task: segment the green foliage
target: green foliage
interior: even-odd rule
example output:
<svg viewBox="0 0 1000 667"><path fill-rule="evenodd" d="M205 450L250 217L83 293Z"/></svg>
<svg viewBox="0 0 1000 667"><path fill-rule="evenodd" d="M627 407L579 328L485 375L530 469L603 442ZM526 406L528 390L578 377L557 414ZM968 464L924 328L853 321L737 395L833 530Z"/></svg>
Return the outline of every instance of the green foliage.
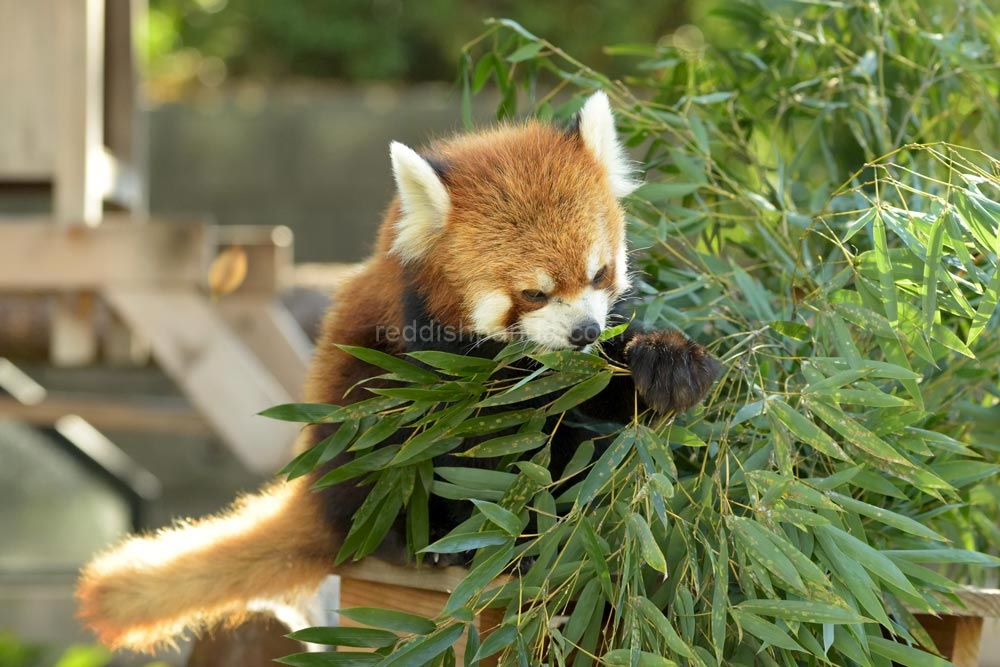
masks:
<svg viewBox="0 0 1000 667"><path fill-rule="evenodd" d="M110 652L102 647L78 645L71 647L60 653L42 645L24 643L12 635L0 632L0 667L41 667L48 664L54 667L103 667L109 663L111 658Z"/></svg>
<svg viewBox="0 0 1000 667"><path fill-rule="evenodd" d="M148 72L156 86L194 80L212 84L228 74L238 78L268 81L280 77L312 77L347 80L450 80L465 38L480 31L483 19L497 13L512 16L553 37L599 66L614 66L600 45L626 39L654 41L686 20L688 3L634 0L625 12L614 0L551 0L545 3L522 0L469 3L458 0L281 0L151 0L147 39Z"/></svg>
<svg viewBox="0 0 1000 667"><path fill-rule="evenodd" d="M0 667L104 667L112 662L111 652L103 647L95 645L73 645L62 651L50 646L24 642L8 632L0 632ZM165 662L148 663L146 667L168 667Z"/></svg>
<svg viewBox="0 0 1000 667"><path fill-rule="evenodd" d="M632 243L640 249L642 321L654 328L681 325L723 357L726 373L702 406L673 421L643 415L582 446L559 479L552 478L543 414L561 415L557 429L575 418L570 409L610 374L627 372L593 355L573 352L536 356L547 368L517 382L496 379L495 370L522 362L518 349L491 361L437 354L409 370L394 360L367 358L401 383L368 403L322 413L325 419L359 424L340 445L361 454L336 479L366 477L375 483L340 557L369 554L400 507L408 509L412 547L426 554L478 549L470 570L434 623L415 634L368 610L366 623L397 636L363 664L455 664L451 643L465 632L470 639L466 663L500 653L502 665L731 665L933 666L951 664L914 647L933 645L912 613L941 611L958 581L977 581L999 545L996 428L1000 415L998 315L1000 223L1000 129L996 103L997 18L982 5L926 8L915 0L822 4L744 0L720 9L702 42L685 32L655 45L611 48L635 60L633 76L614 82L511 21L496 21L468 49L463 76L468 96L492 80L503 92L502 116L514 112L521 96L543 117L568 118L591 89L604 88L616 102L622 134L641 160L647 183L630 200ZM471 434L495 434L488 451L502 460L494 470L433 467L432 459ZM473 516L446 538L427 546L426 497L474 499ZM403 445L358 446L375 427L377 414L411 430ZM503 623L480 642L472 615L489 607L504 609ZM517 407L526 397L546 397L537 412ZM338 664L347 658L323 657L307 664ZM427 366L441 373L428 383Z"/></svg>

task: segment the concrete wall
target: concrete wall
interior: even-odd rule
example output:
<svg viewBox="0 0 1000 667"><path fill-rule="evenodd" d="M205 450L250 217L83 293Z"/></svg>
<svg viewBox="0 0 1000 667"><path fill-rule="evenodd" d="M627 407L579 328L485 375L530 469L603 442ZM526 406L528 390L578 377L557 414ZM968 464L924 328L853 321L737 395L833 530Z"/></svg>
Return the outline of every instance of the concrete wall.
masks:
<svg viewBox="0 0 1000 667"><path fill-rule="evenodd" d="M153 213L176 215L211 213L223 224L287 225L295 232L296 260L302 262L358 261L369 253L377 226L393 192L388 150L391 139L417 147L433 138L461 129L457 92L444 84L402 89L380 86L369 88L295 88L230 92L214 97L163 105L150 110L150 202ZM476 103L477 118L490 119L494 102L484 98Z"/></svg>

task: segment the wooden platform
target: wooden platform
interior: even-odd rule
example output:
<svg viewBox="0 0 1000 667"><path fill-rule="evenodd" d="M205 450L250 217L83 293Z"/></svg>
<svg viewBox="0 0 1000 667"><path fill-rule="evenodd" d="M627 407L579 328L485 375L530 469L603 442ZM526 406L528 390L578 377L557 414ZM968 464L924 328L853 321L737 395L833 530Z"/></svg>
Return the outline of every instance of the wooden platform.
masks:
<svg viewBox="0 0 1000 667"><path fill-rule="evenodd" d="M958 667L978 667L984 619L993 618L1000 618L1000 589L973 589L962 590L958 595L961 605L950 605L950 614L938 616L916 613L917 618L928 632L943 656L949 659Z"/></svg>
<svg viewBox="0 0 1000 667"><path fill-rule="evenodd" d="M451 593L468 572L465 568L459 567L434 568L426 567L419 569L389 565L379 560L369 559L337 568L340 579L340 607L376 607L408 612L433 618L443 609ZM502 623L504 609L490 609L477 617L477 628L482 639ZM458 665L462 665L466 641L464 636L455 646ZM498 654L479 661L480 667L493 667L498 664ZM347 626L356 625L342 616L341 624Z"/></svg>
<svg viewBox="0 0 1000 667"><path fill-rule="evenodd" d="M458 567L418 569L391 565L375 559L340 567L339 605L335 600L324 600L321 604L337 604L338 608L375 607L408 612L434 618L444 606L451 592L466 575L468 570ZM916 614L918 619L931 636L942 656L950 660L958 667L978 667L984 618L1000 618L1000 589L970 589L958 592L958 604L949 604L950 613L939 616ZM477 620L479 633L484 637L501 624L504 609L497 609L481 614ZM498 655L480 661L481 667L492 667L498 664ZM456 647L456 655L461 666L465 642L464 637ZM357 625L342 617L341 624L347 626Z"/></svg>

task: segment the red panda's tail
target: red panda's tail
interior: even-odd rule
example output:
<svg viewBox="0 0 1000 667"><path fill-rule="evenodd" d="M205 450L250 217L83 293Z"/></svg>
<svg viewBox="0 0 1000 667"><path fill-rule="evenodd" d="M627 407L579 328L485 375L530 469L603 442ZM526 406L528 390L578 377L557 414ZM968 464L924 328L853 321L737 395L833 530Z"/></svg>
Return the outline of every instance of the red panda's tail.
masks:
<svg viewBox="0 0 1000 667"><path fill-rule="evenodd" d="M243 498L224 514L164 530L152 536L130 538L84 567L77 589L80 619L109 647L148 650L171 641L186 630L198 630L222 622L237 622L252 599L288 599L298 594L311 592L331 570L334 554L329 528L322 525L321 512L316 509L316 499L303 479L277 485L259 494Z"/></svg>

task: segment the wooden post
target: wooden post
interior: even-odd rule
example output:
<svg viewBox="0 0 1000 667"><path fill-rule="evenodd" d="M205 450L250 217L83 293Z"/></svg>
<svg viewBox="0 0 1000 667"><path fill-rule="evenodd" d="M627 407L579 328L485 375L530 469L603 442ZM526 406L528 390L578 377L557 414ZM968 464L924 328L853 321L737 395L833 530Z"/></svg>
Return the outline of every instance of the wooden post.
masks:
<svg viewBox="0 0 1000 667"><path fill-rule="evenodd" d="M360 606L369 606L409 612L433 618L442 610L455 586L469 573L465 568L452 566L443 568L425 567L419 569L411 566L393 566L372 557L362 561L338 567L336 572L340 577L340 607L345 608ZM477 618L478 631L483 638L501 623L502 610L487 610ZM462 666L466 641L465 636L455 644L457 664ZM479 662L481 667L493 667L498 664L496 654ZM342 616L339 624L346 626L357 625Z"/></svg>
<svg viewBox="0 0 1000 667"><path fill-rule="evenodd" d="M936 647L941 653L958 667L977 667L979 662L980 642L983 624L983 617L945 616L936 617L917 613L916 617L934 641Z"/></svg>
<svg viewBox="0 0 1000 667"><path fill-rule="evenodd" d="M199 638L195 641L187 663L187 667L273 667L275 659L304 651L303 643L285 637L291 630L287 625L268 613L258 612L235 628L225 628Z"/></svg>
<svg viewBox="0 0 1000 667"><path fill-rule="evenodd" d="M55 31L49 44L59 53L56 63L56 115L54 131L57 138L54 171L54 215L58 224L65 225L79 224L98 225L102 214L102 192L108 185L101 180L108 175L103 173L104 95L104 0L75 0L71 2L51 2ZM37 34L35 39L41 39L44 34Z"/></svg>
<svg viewBox="0 0 1000 667"><path fill-rule="evenodd" d="M103 211L103 191L109 188L110 176L103 148L103 82L104 0L75 0L71 2L53 3L53 19L55 27L52 43L58 54L55 65L56 101L55 135L57 139L53 179L53 212L56 224L63 227L81 224L91 226L99 224ZM89 363L97 356L98 342L93 320L92 295L72 293L56 301L53 312L50 360L57 365L79 365Z"/></svg>
<svg viewBox="0 0 1000 667"><path fill-rule="evenodd" d="M961 590L957 594L958 604L949 603L949 613L937 616L925 614L914 614L928 632L942 656L950 660L958 667L977 667L979 659L983 620L987 618L1000 618L1000 590L992 589L970 589Z"/></svg>
<svg viewBox="0 0 1000 667"><path fill-rule="evenodd" d="M147 164L147 139L140 102L135 36L135 29L146 16L146 0L107 0L105 12L104 97L104 143L117 168L114 187L106 196L113 202L128 210L135 222L143 222L148 209L146 182Z"/></svg>

